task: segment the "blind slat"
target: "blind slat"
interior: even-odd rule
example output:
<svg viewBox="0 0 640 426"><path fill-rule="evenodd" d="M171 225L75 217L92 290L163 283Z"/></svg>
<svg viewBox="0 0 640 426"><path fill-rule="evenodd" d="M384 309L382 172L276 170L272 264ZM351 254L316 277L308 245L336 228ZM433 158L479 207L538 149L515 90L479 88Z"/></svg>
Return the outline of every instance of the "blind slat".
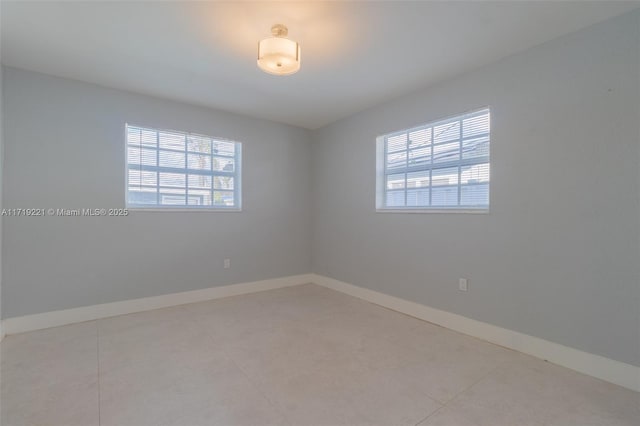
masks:
<svg viewBox="0 0 640 426"><path fill-rule="evenodd" d="M162 130L126 125L127 171L127 205L131 207L143 207L150 208L166 206L179 207L238 208L240 204L239 170L241 146L239 142L235 142L182 132Z"/></svg>
<svg viewBox="0 0 640 426"><path fill-rule="evenodd" d="M472 112L455 116L410 129L394 132L384 136L383 169L379 171L384 177L381 181L383 195L382 204L383 208L413 208L436 207L461 208L489 208L490 167L490 109L484 108Z"/></svg>

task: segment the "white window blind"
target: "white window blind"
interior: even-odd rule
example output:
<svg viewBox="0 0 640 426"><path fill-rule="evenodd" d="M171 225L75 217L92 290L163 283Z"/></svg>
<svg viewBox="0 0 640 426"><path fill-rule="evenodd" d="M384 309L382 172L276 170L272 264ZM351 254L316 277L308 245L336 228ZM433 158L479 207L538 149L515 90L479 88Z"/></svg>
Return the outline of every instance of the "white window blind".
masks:
<svg viewBox="0 0 640 426"><path fill-rule="evenodd" d="M489 210L490 162L490 112L488 108L478 110L430 123L417 127L388 134L378 138L377 166L377 209L385 210Z"/></svg>
<svg viewBox="0 0 640 426"><path fill-rule="evenodd" d="M127 206L133 208L171 208L240 209L240 179L241 143L199 135L174 131L169 131L126 125L127 150Z"/></svg>

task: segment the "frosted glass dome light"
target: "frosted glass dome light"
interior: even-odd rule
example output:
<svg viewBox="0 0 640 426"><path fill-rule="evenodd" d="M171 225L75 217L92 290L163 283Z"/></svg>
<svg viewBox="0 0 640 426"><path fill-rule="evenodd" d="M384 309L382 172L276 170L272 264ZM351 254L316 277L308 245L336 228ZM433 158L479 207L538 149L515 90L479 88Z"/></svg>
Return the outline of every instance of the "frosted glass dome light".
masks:
<svg viewBox="0 0 640 426"><path fill-rule="evenodd" d="M260 69L270 74L277 75L290 75L296 73L300 68L300 47L298 43L292 40L286 38L288 31L287 27L281 24L276 24L271 29L273 37L264 39L259 43L257 64Z"/></svg>

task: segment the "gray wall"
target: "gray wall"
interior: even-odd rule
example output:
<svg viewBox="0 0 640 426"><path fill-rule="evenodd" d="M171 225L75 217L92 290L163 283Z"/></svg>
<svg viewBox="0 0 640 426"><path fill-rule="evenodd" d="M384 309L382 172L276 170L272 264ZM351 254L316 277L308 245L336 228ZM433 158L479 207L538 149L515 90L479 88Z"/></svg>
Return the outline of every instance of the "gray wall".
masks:
<svg viewBox="0 0 640 426"><path fill-rule="evenodd" d="M407 96L347 118L313 134L313 272L639 366L640 362L640 244L639 225L640 15L637 11L556 40L419 93ZM487 215L457 214L396 214L375 212L375 136L489 104L492 112L492 165L491 212ZM469 278L470 291L463 294L456 289L459 277Z"/></svg>
<svg viewBox="0 0 640 426"><path fill-rule="evenodd" d="M132 212L129 217L4 217L3 317L8 317L209 287L306 273L310 272L310 145L308 131L287 126L19 70L4 68L5 133L6 153L4 207L9 208L96 208L125 207L124 125L126 121L139 125L188 131L243 141L243 211L238 213L224 212ZM223 258L231 258L231 269L223 269Z"/></svg>
<svg viewBox="0 0 640 426"><path fill-rule="evenodd" d="M2 200L3 186L3 177L4 169L3 165L4 153L4 128L3 124L4 120L3 115L3 89L2 91L3 83L3 70L1 65L0 68L0 212L3 207ZM3 264L2 255L2 245L1 243L2 239L3 221L1 216L0 219L0 319L2 319L2 262ZM2 339L3 335L1 324L0 325L0 339ZM1 52L0 57L1 59Z"/></svg>

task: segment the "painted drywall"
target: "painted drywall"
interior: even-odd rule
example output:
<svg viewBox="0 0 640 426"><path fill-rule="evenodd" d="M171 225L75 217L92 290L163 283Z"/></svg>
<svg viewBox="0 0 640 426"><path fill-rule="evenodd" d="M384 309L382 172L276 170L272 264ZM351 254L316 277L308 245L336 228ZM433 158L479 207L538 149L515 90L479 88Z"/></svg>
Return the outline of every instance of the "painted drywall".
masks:
<svg viewBox="0 0 640 426"><path fill-rule="evenodd" d="M125 206L125 123L192 132L237 140L243 143L243 212L131 212L128 217L5 217L3 286L4 318L251 281L308 273L310 269L310 147L308 131L284 125L158 99L11 68L4 68L5 148L6 154L4 208L120 208ZM231 268L223 269L224 258L231 259Z"/></svg>
<svg viewBox="0 0 640 426"><path fill-rule="evenodd" d="M363 112L313 133L313 272L362 287L392 295L638 366L640 362L640 265L639 203L640 35L640 13L635 11L545 44L450 81ZM489 214L411 214L375 212L375 154L376 136L487 105L492 110L491 182L491 210ZM469 278L469 292L459 292L457 288L459 277Z"/></svg>
<svg viewBox="0 0 640 426"><path fill-rule="evenodd" d="M2 211L3 206L2 202L3 186L3 177L4 169L3 165L4 153L4 146L3 107L2 109L3 101L3 89L2 91L3 83L3 70L1 65L0 68L0 211ZM2 241L3 219L0 215L0 341L4 335L2 324L2 264ZM1 51L0 53L0 59L1 57Z"/></svg>

